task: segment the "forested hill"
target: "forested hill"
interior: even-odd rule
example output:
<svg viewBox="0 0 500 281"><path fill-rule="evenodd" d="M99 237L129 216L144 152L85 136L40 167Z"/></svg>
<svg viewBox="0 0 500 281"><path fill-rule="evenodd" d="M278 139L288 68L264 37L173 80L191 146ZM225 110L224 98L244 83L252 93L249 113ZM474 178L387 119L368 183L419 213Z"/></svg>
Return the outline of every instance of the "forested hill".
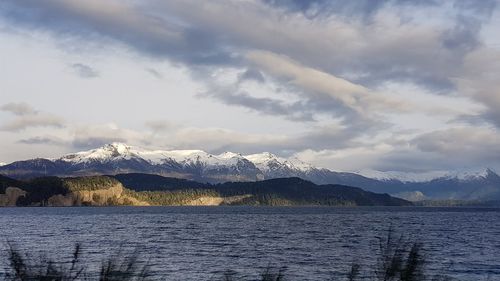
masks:
<svg viewBox="0 0 500 281"><path fill-rule="evenodd" d="M371 206L375 205L394 206L400 206L411 205L410 202L393 197L386 194L381 194L365 191L359 188L340 185L317 185L309 181L294 177L290 178L283 178L254 182L230 182L219 184L200 183L193 181L147 174L133 173L129 174L120 174L113 177L119 181L128 189L138 192L176 192L184 190L209 190L214 192L222 197L232 197L239 196L246 197L236 204L261 205L342 205Z"/></svg>
<svg viewBox="0 0 500 281"><path fill-rule="evenodd" d="M66 178L50 177L38 178L27 181L17 181L0 175L0 206L80 206L84 205L99 206L130 205L267 205L278 206L301 205L349 206L406 206L412 204L407 201L392 197L386 194L379 194L365 191L359 188L337 185L317 185L311 182L297 178L285 178L254 182L231 182L220 184L211 184L154 175L137 174L122 174L114 176L99 176Z"/></svg>

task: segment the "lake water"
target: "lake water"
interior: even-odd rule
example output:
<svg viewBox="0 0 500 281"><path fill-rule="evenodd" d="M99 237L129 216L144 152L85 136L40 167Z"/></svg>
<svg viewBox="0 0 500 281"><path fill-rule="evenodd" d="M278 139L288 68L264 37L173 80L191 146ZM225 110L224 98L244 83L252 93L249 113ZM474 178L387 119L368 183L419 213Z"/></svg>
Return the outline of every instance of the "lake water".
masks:
<svg viewBox="0 0 500 281"><path fill-rule="evenodd" d="M384 208L270 207L133 207L83 208L0 208L0 246L4 251L9 240L22 249L35 253L42 251L51 257L63 257L68 261L76 241L82 243L84 259L97 266L103 258L119 251L125 252L138 251L142 259L148 261L151 272L161 280L215 280L228 270L238 271L241 276L256 276L269 266L276 268L285 266L287 280L324 280L345 275L351 263L356 262L362 264L362 270L371 274L379 248L379 237L385 237L391 224L395 232L423 243L429 271L444 273L462 280L500 280L500 208ZM5 255L1 255L0 260L4 263Z"/></svg>

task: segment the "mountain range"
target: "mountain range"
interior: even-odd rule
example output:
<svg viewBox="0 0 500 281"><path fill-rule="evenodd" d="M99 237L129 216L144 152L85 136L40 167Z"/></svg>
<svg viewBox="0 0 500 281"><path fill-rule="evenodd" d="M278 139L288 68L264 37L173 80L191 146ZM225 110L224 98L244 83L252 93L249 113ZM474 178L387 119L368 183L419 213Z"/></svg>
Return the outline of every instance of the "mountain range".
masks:
<svg viewBox="0 0 500 281"><path fill-rule="evenodd" d="M15 162L0 166L0 174L19 179L24 179L45 176L58 176L63 177L74 176L113 175L125 173L144 173L211 183L250 181L257 181L277 178L298 177L319 184L335 184L359 187L372 192L387 193L415 201L429 199L481 200L500 200L500 176L491 169L484 169L476 172L452 173L439 175L434 178L422 179L412 179L391 176L390 174L376 174L370 177L355 173L338 172L323 168L319 168L295 158L283 158L267 152L256 154L246 155L230 152L215 155L199 150L149 150L120 143L111 143L95 149L65 155L55 159L40 158Z"/></svg>

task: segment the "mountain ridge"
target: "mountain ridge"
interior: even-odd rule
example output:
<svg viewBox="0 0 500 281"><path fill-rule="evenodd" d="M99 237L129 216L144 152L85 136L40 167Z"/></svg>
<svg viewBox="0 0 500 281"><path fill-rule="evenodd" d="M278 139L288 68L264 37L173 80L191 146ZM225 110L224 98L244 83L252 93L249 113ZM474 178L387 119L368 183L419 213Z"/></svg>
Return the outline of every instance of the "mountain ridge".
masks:
<svg viewBox="0 0 500 281"><path fill-rule="evenodd" d="M403 180L388 177L370 178L362 174L332 171L328 169L316 167L295 157L283 158L268 152L247 155L231 152L224 152L220 154L211 154L201 150L149 150L120 143L111 143L95 149L67 154L59 158L46 159L39 158L14 162L0 167L0 174L20 179L47 176L86 176L107 174L112 175L124 173L142 173L193 180L200 182L216 183L246 181L257 181L276 178L297 177L319 184L336 184L360 187L368 191L396 194L404 197L406 193L411 194L417 192L422 199L450 199L479 200L491 197L500 198L500 177L490 168L472 172L442 173L436 173L436 177L427 178L421 181Z"/></svg>

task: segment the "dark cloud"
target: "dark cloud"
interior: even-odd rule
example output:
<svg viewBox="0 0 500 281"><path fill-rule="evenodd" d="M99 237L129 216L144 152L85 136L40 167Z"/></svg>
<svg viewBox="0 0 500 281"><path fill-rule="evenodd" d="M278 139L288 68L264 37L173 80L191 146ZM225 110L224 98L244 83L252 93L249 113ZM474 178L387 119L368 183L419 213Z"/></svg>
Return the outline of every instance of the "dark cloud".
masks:
<svg viewBox="0 0 500 281"><path fill-rule="evenodd" d="M366 48L359 49L355 47L350 50L338 50L334 44L324 48L318 47L316 54L308 54L305 47L300 55L291 48L281 52L293 57L299 57L308 64L338 76L343 76L355 73L353 81L368 87L376 87L387 82L412 83L439 93L449 93L456 89L453 79L460 71L464 57L481 44L480 31L483 24L488 21L496 6L496 0L478 1L459 0L447 2L428 0L421 1L401 0L323 1L292 1L270 0L265 2L274 7L281 7L293 12L300 12L309 17L323 16L328 17L332 15L344 17L346 22L366 21L361 31L363 36L354 40L356 43L366 41ZM379 18L373 18L377 13L393 7L400 8L410 8L416 11L427 11L448 10L444 18L449 23L434 27L434 30L414 29L405 30L405 26L420 25L424 19L411 15L401 15L400 22L395 22L393 26L387 26L381 30L377 28L379 21L385 15L379 14ZM328 46L328 40L324 40L323 46ZM330 53L329 49L340 55ZM450 4L453 9L449 8L446 4Z"/></svg>
<svg viewBox="0 0 500 281"><path fill-rule="evenodd" d="M345 16L348 17L359 17L365 19L369 19L375 13L386 5L407 6L433 6L437 5L437 1L433 0L360 0L354 1L332 0L313 0L309 1L297 0L264 0L264 2L273 6L285 8L293 12L301 12L309 18L312 18L320 16L328 16L332 14Z"/></svg>
<svg viewBox="0 0 500 281"><path fill-rule="evenodd" d="M22 116L11 121L7 122L0 126L0 130L7 131L16 132L24 130L33 127L51 127L60 128L64 127L64 121L59 117L49 114L37 114L35 115L30 115Z"/></svg>
<svg viewBox="0 0 500 281"><path fill-rule="evenodd" d="M498 0L484 0L480 1L472 0L457 0L453 2L455 7L469 14L474 15L481 18L484 15L490 17L493 13L498 4Z"/></svg>
<svg viewBox="0 0 500 281"><path fill-rule="evenodd" d="M99 73L93 68L87 65L80 63L73 63L75 64L71 64L70 66L74 72L78 75L83 78L92 78L99 77Z"/></svg>
<svg viewBox="0 0 500 281"><path fill-rule="evenodd" d="M208 97L222 102L228 105L233 105L242 107L264 114L272 116L281 116L287 119L295 121L302 121L309 122L314 121L313 113L306 107L301 104L301 102L287 103L282 100L264 97L254 97L245 92L239 92L234 88L235 92L231 91L231 89L221 87L219 88L212 88L210 92L199 95L201 97Z"/></svg>
<svg viewBox="0 0 500 281"><path fill-rule="evenodd" d="M416 137L403 146L398 147L392 151L381 156L378 160L375 169L381 170L398 171L427 172L434 170L450 170L463 169L475 167L499 167L500 159L500 134L495 130L490 129L486 127L461 127L435 131L420 135Z"/></svg>
<svg viewBox="0 0 500 281"><path fill-rule="evenodd" d="M485 119L488 120L494 124L497 128L500 128L500 110L496 107L492 107L494 108L490 108L481 116Z"/></svg>
<svg viewBox="0 0 500 281"><path fill-rule="evenodd" d="M221 46L216 33L210 33L198 28L184 25L164 17L157 15L157 8L130 2L109 1L103 2L94 0L82 2L73 1L51 0L41 2L32 0L18 1L2 1L0 8L2 16L19 25L40 30L48 30L59 36L84 39L91 38L95 40L111 39L125 44L140 52L151 56L167 58L177 62L206 65L225 64L234 61L230 53Z"/></svg>
<svg viewBox="0 0 500 281"><path fill-rule="evenodd" d="M266 82L265 81L265 79L263 75L259 70L253 68L249 68L239 75L239 82L246 81L251 80L249 81L254 81L262 83Z"/></svg>
<svg viewBox="0 0 500 281"><path fill-rule="evenodd" d="M65 145L66 143L58 138L52 137L47 137L35 136L37 137L33 137L19 140L18 143L27 144L31 145L33 144L37 144L56 145Z"/></svg>
<svg viewBox="0 0 500 281"><path fill-rule="evenodd" d="M0 110L14 114L15 118L4 123L0 125L0 130L5 131L16 132L24 130L31 127L53 127L60 128L64 127L64 120L58 116L48 113L38 111L29 105L25 103L9 103L0 107Z"/></svg>
<svg viewBox="0 0 500 281"><path fill-rule="evenodd" d="M268 74L275 77L274 83L285 85L285 93L280 97L257 97L244 90L240 90L241 75L234 84L226 85L220 85L215 82L210 83L210 90L198 96L212 98L228 105L239 106L265 115L282 117L292 121L309 122L315 122L319 116L333 119L354 130L361 130L365 133L373 133L383 128L387 128L387 123L374 113L372 108L383 108L396 111L405 109L398 101L378 97L367 89L343 79L301 65L285 57L267 52L255 52L247 58L254 61L255 67L259 67Z"/></svg>
<svg viewBox="0 0 500 281"><path fill-rule="evenodd" d="M488 49L478 49L470 54L464 64L466 75L463 79L458 79L459 92L470 97L485 107L481 113L472 115L470 119L477 122L479 118L494 125L498 129L500 129L500 88L498 85L498 77L500 77L500 65L498 61L500 57L500 51Z"/></svg>
<svg viewBox="0 0 500 281"><path fill-rule="evenodd" d="M121 42L142 53L194 66L242 66L240 54L250 49L263 49L297 58L303 63L341 77L349 73L356 73L355 82L372 87L388 81L409 82L444 92L454 89L454 84L450 77L455 77L460 68L464 55L478 45L481 24L488 20L495 7L495 1L453 1L453 10L445 15L452 24L448 27L426 28L419 24L423 19L413 17L408 24L402 15L400 21L387 26L381 25L379 18L360 27L355 21L356 17L370 16L388 7L409 7L423 11L427 9L446 9L443 2L430 0L412 1L408 0L314 1L285 1L275 0L265 1L269 6L283 8L289 12L304 11L316 11L330 15L342 14L348 18L336 19L337 24L334 33L325 25L317 26L308 24L306 31L303 27L306 23L291 17L289 23L281 12L267 8L265 4L254 3L212 2L201 5L196 1L142 2L94 1L72 2L58 0L38 1L31 0L19 1L8 0L2 3L3 17L19 25L51 31L60 36L86 38L99 36ZM348 42L356 42L353 46Z"/></svg>
<svg viewBox="0 0 500 281"><path fill-rule="evenodd" d="M481 23L475 20L468 18L460 17L456 25L452 28L443 33L443 44L446 48L464 53L470 52L476 48L480 43L478 35L480 31L481 27Z"/></svg>
<svg viewBox="0 0 500 281"><path fill-rule="evenodd" d="M158 71L152 68L146 68L145 70L154 77L158 79L163 79L163 75Z"/></svg>

